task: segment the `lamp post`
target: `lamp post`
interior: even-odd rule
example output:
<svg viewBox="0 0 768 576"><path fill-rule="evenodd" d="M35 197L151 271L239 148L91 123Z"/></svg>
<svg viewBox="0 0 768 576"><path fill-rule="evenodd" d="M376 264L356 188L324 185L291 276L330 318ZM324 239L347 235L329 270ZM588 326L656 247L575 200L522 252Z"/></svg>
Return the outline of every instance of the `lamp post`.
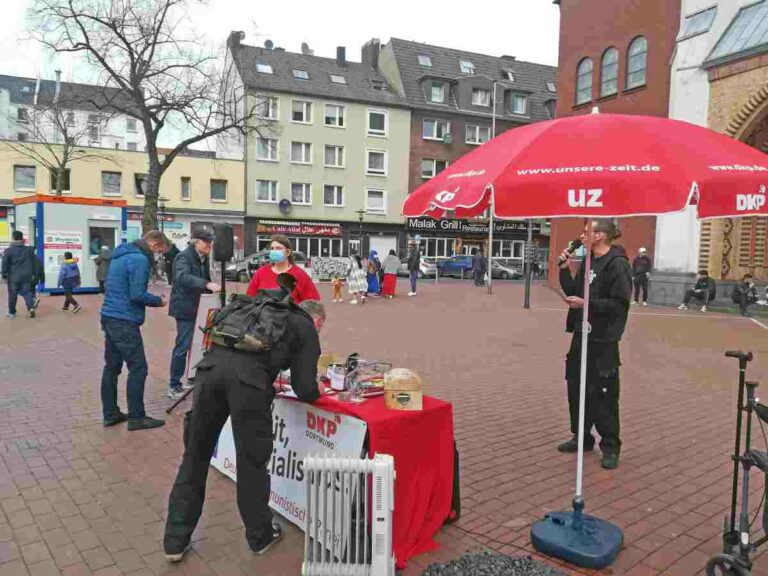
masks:
<svg viewBox="0 0 768 576"><path fill-rule="evenodd" d="M160 210L160 231L164 233L165 208L168 199L163 197L159 197L158 202Z"/></svg>
<svg viewBox="0 0 768 576"><path fill-rule="evenodd" d="M360 244L359 248L361 255L364 253L363 246L363 220L366 210L362 209L358 209L356 212L359 218L359 240Z"/></svg>

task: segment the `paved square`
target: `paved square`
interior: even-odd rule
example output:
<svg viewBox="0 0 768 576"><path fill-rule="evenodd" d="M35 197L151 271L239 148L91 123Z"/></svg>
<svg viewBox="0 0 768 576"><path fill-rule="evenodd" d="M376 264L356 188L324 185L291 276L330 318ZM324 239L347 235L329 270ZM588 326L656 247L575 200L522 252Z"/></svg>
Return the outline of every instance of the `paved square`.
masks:
<svg viewBox="0 0 768 576"><path fill-rule="evenodd" d="M102 429L99 388L103 349L98 322L99 296L82 297L83 312L76 316L59 311L60 298L43 297L38 319L0 317L0 576L23 574L300 574L303 535L295 529L265 557L256 559L247 548L236 506L233 483L212 469L203 519L194 537L193 551L180 566L169 567L162 558L161 539L167 497L181 453L181 410L172 415L164 428L128 434L124 426ZM416 575L429 563L446 561L467 550L486 547L517 555L532 554L528 526L546 512L569 507L574 485L575 458L555 452L555 444L568 436L563 360L568 344L564 308L555 293L541 285L534 286L532 310L522 310L522 285L497 281L493 297L468 282L421 283L418 298L406 298L403 280L396 301L373 300L364 306L329 303L329 321L322 337L324 350L346 354L354 351L417 370L424 379L427 393L454 402L456 435L461 458L462 520L439 533L440 551L413 559L404 575ZM585 457L585 493L588 512L616 522L625 530L626 545L616 563L602 574L700 574L708 556L719 550L722 519L728 507L735 417L737 372L735 362L722 356L727 348L751 349L756 355L748 377L768 383L768 327L741 317L634 307L622 347L622 458L619 470L608 472L599 467L599 451ZM164 310L150 310L144 335L150 367L146 398L149 414L159 417L164 410L169 355L174 337L173 323ZM758 558L753 574L768 574L768 558ZM761 501L762 481L755 475L753 507ZM758 449L764 446L758 426L754 437ZM331 289L325 285L320 289L328 303Z"/></svg>

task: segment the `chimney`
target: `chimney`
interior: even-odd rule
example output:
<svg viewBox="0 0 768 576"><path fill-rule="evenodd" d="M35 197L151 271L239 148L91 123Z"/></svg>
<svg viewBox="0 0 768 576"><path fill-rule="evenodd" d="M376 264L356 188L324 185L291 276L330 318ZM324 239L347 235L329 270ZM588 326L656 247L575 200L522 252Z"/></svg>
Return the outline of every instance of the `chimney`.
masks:
<svg viewBox="0 0 768 576"><path fill-rule="evenodd" d="M304 42L301 45L301 52L303 55L310 56L314 55L314 51L309 47L308 43Z"/></svg>
<svg viewBox="0 0 768 576"><path fill-rule="evenodd" d="M56 70L55 72L56 80L54 98L53 103L57 104L59 100L61 88L61 70Z"/></svg>
<svg viewBox="0 0 768 576"><path fill-rule="evenodd" d="M245 33L242 31L231 31L227 39L227 45L230 49L230 50L240 45L241 41L245 38Z"/></svg>
<svg viewBox="0 0 768 576"><path fill-rule="evenodd" d="M340 66L344 66L347 64L346 59L346 54L345 47L341 46L337 47L337 54L336 58L337 62Z"/></svg>
<svg viewBox="0 0 768 576"><path fill-rule="evenodd" d="M515 61L516 60L516 56L506 55L502 55L501 58L504 59Z"/></svg>
<svg viewBox="0 0 768 576"><path fill-rule="evenodd" d="M373 38L362 47L361 58L363 64L375 70L378 70L379 58L381 47L380 40L377 38Z"/></svg>
<svg viewBox="0 0 768 576"><path fill-rule="evenodd" d="M38 74L38 77L36 81L35 89L33 102L35 106L37 106L41 82L40 76Z"/></svg>

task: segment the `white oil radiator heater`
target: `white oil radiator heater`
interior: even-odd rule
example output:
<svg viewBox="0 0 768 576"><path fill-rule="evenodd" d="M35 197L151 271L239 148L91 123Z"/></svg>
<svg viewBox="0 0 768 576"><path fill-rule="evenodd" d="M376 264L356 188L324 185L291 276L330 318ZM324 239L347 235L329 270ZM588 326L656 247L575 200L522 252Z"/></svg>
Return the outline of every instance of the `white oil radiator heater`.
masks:
<svg viewBox="0 0 768 576"><path fill-rule="evenodd" d="M394 484L395 480L394 459L389 455L377 454L374 459L307 457L304 462L307 497L307 521L305 535L305 552L302 572L302 576L395 576L395 559L393 553L393 534Z"/></svg>

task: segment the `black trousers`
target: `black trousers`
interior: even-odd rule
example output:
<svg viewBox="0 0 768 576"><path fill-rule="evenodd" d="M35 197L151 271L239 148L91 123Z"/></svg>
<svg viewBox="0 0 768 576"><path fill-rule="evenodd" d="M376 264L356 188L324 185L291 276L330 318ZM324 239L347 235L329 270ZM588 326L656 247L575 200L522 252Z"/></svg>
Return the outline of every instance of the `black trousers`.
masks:
<svg viewBox="0 0 768 576"><path fill-rule="evenodd" d="M231 415L236 454L237 476L237 500L240 514L246 528L246 539L253 549L271 530L272 513L269 508L270 480L267 467L273 448L272 403L275 393L270 384L268 389L255 387L244 382L240 362L233 361L230 355L243 353L217 348L206 357L215 360L207 366L197 368L193 408L184 432L185 440L184 455L169 500L169 508L164 539L165 550L169 552L181 551L188 545L202 512L209 466L221 429Z"/></svg>
<svg viewBox="0 0 768 576"><path fill-rule="evenodd" d="M692 289L688 289L685 294L683 303L687 305L694 298L702 301L704 306L708 305L710 298L709 290L702 290L696 291Z"/></svg>
<svg viewBox="0 0 768 576"><path fill-rule="evenodd" d="M634 277L633 281L634 285L634 301L638 303L641 290L642 290L642 301L646 302L648 298L648 289L649 285L648 276L643 273L642 275L638 275Z"/></svg>
<svg viewBox="0 0 768 576"><path fill-rule="evenodd" d="M63 310L68 310L70 305L72 305L76 308L78 306L78 302L74 299L73 294L73 288L68 288L64 287L65 300L63 306Z"/></svg>
<svg viewBox="0 0 768 576"><path fill-rule="evenodd" d="M165 272L167 281L169 285L172 285L173 281L173 265L171 264L166 263L165 266Z"/></svg>
<svg viewBox="0 0 768 576"><path fill-rule="evenodd" d="M600 447L603 453L618 453L621 446L619 412L619 393L620 389L619 370L620 363L618 347L618 342L598 342L592 341L588 344L586 390L585 421L585 434L584 443L587 448L593 446L595 441L591 433L594 426L601 438ZM566 375L571 432L578 435L581 350L581 333L575 333L566 360Z"/></svg>
<svg viewBox="0 0 768 576"><path fill-rule="evenodd" d="M473 270L474 284L476 286L484 286L484 272L481 270Z"/></svg>

